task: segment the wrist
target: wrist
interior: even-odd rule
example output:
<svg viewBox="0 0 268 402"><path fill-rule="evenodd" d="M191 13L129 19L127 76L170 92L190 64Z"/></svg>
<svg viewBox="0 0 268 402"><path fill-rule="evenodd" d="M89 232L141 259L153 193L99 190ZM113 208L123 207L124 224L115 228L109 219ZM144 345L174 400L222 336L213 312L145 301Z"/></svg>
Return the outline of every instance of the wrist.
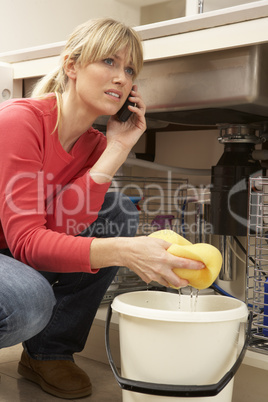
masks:
<svg viewBox="0 0 268 402"><path fill-rule="evenodd" d="M90 253L90 263L92 269L104 268L110 266L124 266L126 261L125 255L126 253L127 238L121 237L117 237L113 238L96 238L91 242Z"/></svg>
<svg viewBox="0 0 268 402"><path fill-rule="evenodd" d="M100 184L105 183L112 181L113 177L118 170L125 161L128 155L128 151L123 149L120 144L114 143L108 144L106 148L98 160L90 170L90 173L94 179L94 181Z"/></svg>
<svg viewBox="0 0 268 402"><path fill-rule="evenodd" d="M125 147L122 143L115 140L112 140L108 142L106 148L107 152L111 153L112 155L116 155L125 161L130 151L130 149Z"/></svg>

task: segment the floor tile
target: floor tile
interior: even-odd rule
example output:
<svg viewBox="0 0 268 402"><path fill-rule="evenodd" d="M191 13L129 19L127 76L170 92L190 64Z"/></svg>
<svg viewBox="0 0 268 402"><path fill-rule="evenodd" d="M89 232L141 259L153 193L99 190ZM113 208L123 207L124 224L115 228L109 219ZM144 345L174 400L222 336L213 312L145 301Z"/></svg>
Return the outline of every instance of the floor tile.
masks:
<svg viewBox="0 0 268 402"><path fill-rule="evenodd" d="M3 363L8 362L15 360L16 361L19 359L22 352L23 348L21 344L20 344L12 347L0 349L0 366L2 362Z"/></svg>
<svg viewBox="0 0 268 402"><path fill-rule="evenodd" d="M67 400L54 397L42 391L39 386L21 377L17 372L17 367L20 357L22 349L22 345L17 345L13 347L0 350L0 373L1 377L0 382L0 402L52 402L67 401ZM116 382L109 366L105 364L76 355L75 360L78 366L82 368L89 376L93 385L93 393L90 397L74 400L72 401L105 402L122 402L122 391Z"/></svg>

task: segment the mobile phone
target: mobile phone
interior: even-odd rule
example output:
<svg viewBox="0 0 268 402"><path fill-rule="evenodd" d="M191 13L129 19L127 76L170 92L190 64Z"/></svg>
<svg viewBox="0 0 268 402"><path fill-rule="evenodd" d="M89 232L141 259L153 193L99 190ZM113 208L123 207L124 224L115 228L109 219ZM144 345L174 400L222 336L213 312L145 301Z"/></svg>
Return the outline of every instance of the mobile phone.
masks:
<svg viewBox="0 0 268 402"><path fill-rule="evenodd" d="M122 122L126 122L128 120L132 113L128 108L128 105L134 106L136 105L132 102L127 98L127 99L121 108L118 112L117 115L118 119Z"/></svg>

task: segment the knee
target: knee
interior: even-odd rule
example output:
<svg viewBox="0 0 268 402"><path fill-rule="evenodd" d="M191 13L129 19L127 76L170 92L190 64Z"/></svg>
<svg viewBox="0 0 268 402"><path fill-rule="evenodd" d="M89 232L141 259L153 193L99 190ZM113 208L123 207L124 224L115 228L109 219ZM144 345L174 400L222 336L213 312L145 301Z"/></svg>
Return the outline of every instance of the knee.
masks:
<svg viewBox="0 0 268 402"><path fill-rule="evenodd" d="M48 323L52 315L53 309L56 303L56 300L52 286L49 283L40 273L38 279L37 277L34 285L34 290L32 293L32 301L29 297L25 297L25 301L24 308L29 308L29 312L25 317L25 325L32 330L30 332L35 332L34 335L40 332Z"/></svg>
<svg viewBox="0 0 268 402"><path fill-rule="evenodd" d="M36 284L34 294L33 292L34 305L31 309L31 313L27 315L27 322L30 326L33 316L37 325L43 329L48 323L52 315L53 309L56 303L56 300L53 289L49 282L40 274L39 283L40 284ZM25 302L29 304L30 300L29 299ZM38 316L39 313L39 318Z"/></svg>
<svg viewBox="0 0 268 402"><path fill-rule="evenodd" d="M51 317L56 300L51 286L38 272L37 275L34 279L32 284L28 283L17 284L10 289L10 296L8 299L1 301L0 318L0 348L15 345L28 339L40 332L48 323Z"/></svg>

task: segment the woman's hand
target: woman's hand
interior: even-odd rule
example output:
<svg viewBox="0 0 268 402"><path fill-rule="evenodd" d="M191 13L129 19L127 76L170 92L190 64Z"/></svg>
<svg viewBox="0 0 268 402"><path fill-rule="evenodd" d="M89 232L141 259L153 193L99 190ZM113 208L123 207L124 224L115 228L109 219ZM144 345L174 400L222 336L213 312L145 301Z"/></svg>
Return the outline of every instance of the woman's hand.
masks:
<svg viewBox="0 0 268 402"><path fill-rule="evenodd" d="M204 268L204 264L200 262L188 259L177 257L167 252L167 248L172 244L161 239L147 237L125 238L128 243L128 247L124 250L131 249L128 250L125 265L137 274L147 283L154 281L168 287L171 285L177 288L187 286L189 281L179 278L172 270L175 268L200 269Z"/></svg>
<svg viewBox="0 0 268 402"><path fill-rule="evenodd" d="M177 288L187 286L189 281L179 278L173 271L174 268L200 269L204 268L204 264L193 260L177 257L169 253L167 250L171 244L161 239L143 236L133 237L97 238L92 240L90 254L91 268L102 268L110 266L126 266L143 279L147 284L154 280L162 285L169 287L171 285Z"/></svg>
<svg viewBox="0 0 268 402"><path fill-rule="evenodd" d="M106 134L107 140L107 147L98 160L90 170L91 177L99 184L111 181L114 175L125 161L129 153L138 140L146 129L145 110L145 105L140 95L137 91L137 87L135 84L132 89L130 100L137 105L129 108L134 112L126 122L120 122L116 116L112 116L108 121Z"/></svg>
<svg viewBox="0 0 268 402"><path fill-rule="evenodd" d="M133 112L129 119L125 122L119 121L116 115L111 117L108 122L106 135L107 139L107 146L115 143L119 146L122 147L122 151L126 151L129 152L139 139L146 129L146 125L145 114L146 108L141 96L139 92L137 92L137 85L134 85L132 90L130 94L129 100L135 104L135 106L129 106L129 110Z"/></svg>

